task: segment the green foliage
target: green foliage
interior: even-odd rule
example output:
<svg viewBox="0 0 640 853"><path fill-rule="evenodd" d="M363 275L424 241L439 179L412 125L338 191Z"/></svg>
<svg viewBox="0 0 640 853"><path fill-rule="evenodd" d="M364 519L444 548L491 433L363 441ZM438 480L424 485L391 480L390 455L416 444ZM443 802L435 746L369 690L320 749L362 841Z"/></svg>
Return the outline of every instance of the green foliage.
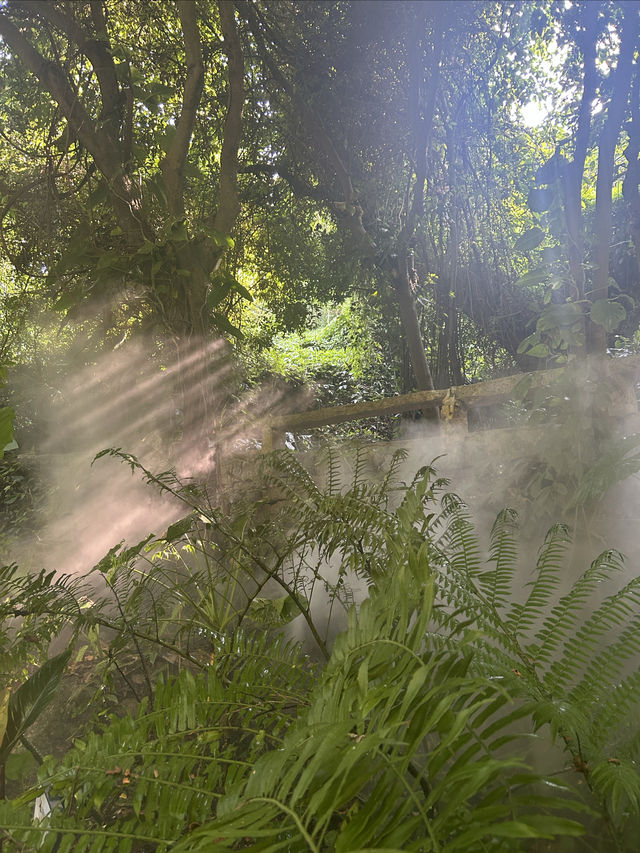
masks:
<svg viewBox="0 0 640 853"><path fill-rule="evenodd" d="M568 353L584 343L584 334L583 329L584 319L580 306L570 302L560 304L554 303L547 304L542 310L536 322L536 330L521 342L518 348L518 353L537 358L550 359L559 363L567 362Z"/></svg>
<svg viewBox="0 0 640 853"><path fill-rule="evenodd" d="M34 723L45 708L52 700L59 686L65 668L69 661L71 651L67 651L47 660L12 694L8 690L3 694L1 703L4 708L7 695L6 714L3 725L0 725L0 766L5 764L16 744L22 740L27 731Z"/></svg>
<svg viewBox="0 0 640 853"><path fill-rule="evenodd" d="M34 470L16 454L9 453L0 462L0 527L2 531L1 541L5 537L27 536L33 529L45 498L45 486Z"/></svg>
<svg viewBox="0 0 640 853"><path fill-rule="evenodd" d="M590 312L591 320L595 323L604 327L607 332L614 332L626 318L626 311L623 305L619 302L609 299L602 299L595 302L592 306Z"/></svg>
<svg viewBox="0 0 640 853"><path fill-rule="evenodd" d="M45 571L32 575L21 573L17 566L0 566L0 682L9 685L15 680L24 681L28 676L29 667L46 660L49 645L67 626L77 624L88 602L83 596L86 591L82 583L67 576Z"/></svg>
<svg viewBox="0 0 640 853"><path fill-rule="evenodd" d="M84 631L108 628L112 638L97 665L102 678L115 665L133 682L132 656L149 690L133 711L112 716L77 742L61 760L46 759L36 788L0 808L3 837L23 851L270 850L521 851L530 839L570 839L588 832L584 842L598 846L605 833L618 850L634 850L640 811L639 741L633 721L640 702L638 578L618 585L598 600L593 596L621 572L621 556L607 550L571 586L564 575L568 529L556 525L547 535L522 598L514 512L503 511L494 525L486 558L462 502L452 494L437 498L444 485L427 466L407 486L398 480L402 452L377 479L371 477L363 452L346 465L330 450L322 485L288 452L264 459L265 493L256 500L248 495L225 513L208 505L204 494L166 474L154 475L122 451L108 451L136 469L153 485L186 503L189 513L158 538L149 537L130 547L117 546L95 567L106 588L85 607L84 582L46 576L30 580L5 569L0 600L23 624L4 632L2 647L19 651L26 627L44 635L65 621ZM525 759L524 735L533 745L551 739L567 757L561 771L582 781L575 790L556 775L534 774ZM316 666L275 628L299 612L325 661ZM312 600L322 591L347 612L346 629L333 641L318 623ZM64 803L40 824L31 823L30 802L45 789ZM281 589L265 621L266 580ZM351 602L358 578L369 588L360 606Z"/></svg>
<svg viewBox="0 0 640 853"><path fill-rule="evenodd" d="M563 593L565 553L569 542L568 529L560 524L550 530L541 549L524 599L517 594L514 576L515 548L512 513L502 513L492 530L490 562L495 565L487 570L479 556L480 547L463 505L457 500L447 501L451 521L443 543L447 569L441 588L444 603L468 631L480 630L492 642L478 641L474 665L481 672L498 672L508 692L532 699L536 727L548 726L553 738L561 740L571 760L571 768L582 775L588 788L600 802L601 811L617 841L638 831L638 811L634 804L640 794L638 733L630 718L640 706L640 680L637 666L639 646L637 609L640 596L640 578L634 578L605 595L601 603L585 614L585 609L602 583L610 584L623 568L622 555L612 550L602 553L567 591ZM447 615L445 624L455 617Z"/></svg>
<svg viewBox="0 0 640 853"><path fill-rule="evenodd" d="M251 382L275 376L283 377L290 391L302 387L311 390L318 406L344 405L391 395L398 391L398 378L392 362L384 358L387 333L380 312L351 297L338 306L328 305L318 307L306 331L275 334L274 316L263 310L257 309L255 327L247 329L244 342L239 354ZM308 436L295 436L296 446L303 446L317 439L371 436L388 437L391 433L390 419L377 418L365 422L316 431L312 439Z"/></svg>
<svg viewBox="0 0 640 853"><path fill-rule="evenodd" d="M547 381L532 388L532 374L524 376L514 388L513 400L524 407L519 417L536 430L530 433L526 452L518 455L512 468L512 498L518 509L548 522L554 517L566 520L598 510L598 501L602 500L612 487L640 470L639 436L619 434L616 424L619 416L629 412L629 406L635 407L635 389L608 369L607 362L590 361L587 365L574 361L560 371L549 372Z"/></svg>
<svg viewBox="0 0 640 853"><path fill-rule="evenodd" d="M15 416L15 410L11 407L0 407L0 460L2 460L5 450L14 443L13 430L13 424ZM7 374L6 367L0 364L0 389L6 385Z"/></svg>
<svg viewBox="0 0 640 853"><path fill-rule="evenodd" d="M13 444L13 423L15 415L15 410L11 407L2 407L0 410L0 459L2 459L5 451L9 446Z"/></svg>
<svg viewBox="0 0 640 853"><path fill-rule="evenodd" d="M544 230L537 226L536 226L527 231L519 237L514 246L514 251L524 252L528 252L539 247L545 238Z"/></svg>

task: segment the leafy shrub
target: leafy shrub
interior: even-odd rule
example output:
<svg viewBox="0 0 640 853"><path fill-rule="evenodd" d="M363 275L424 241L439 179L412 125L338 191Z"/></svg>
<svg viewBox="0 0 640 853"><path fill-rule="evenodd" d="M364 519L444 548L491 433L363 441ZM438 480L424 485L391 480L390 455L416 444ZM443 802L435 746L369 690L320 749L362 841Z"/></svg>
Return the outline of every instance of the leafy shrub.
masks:
<svg viewBox="0 0 640 853"><path fill-rule="evenodd" d="M281 851L492 851L528 849L529 839L554 839L556 844L635 850L640 809L639 740L633 721L639 698L637 603L640 578L621 585L598 605L592 595L621 570L620 556L611 550L600 556L567 592L559 592L568 530L558 525L546 536L523 601L519 596L514 513L503 511L493 528L488 559L484 557L462 501L448 494L437 500L445 485L429 467L420 470L409 487L398 482L399 453L382 479L370 480L362 453L355 458L351 481L343 484L341 468L331 454L323 487L287 452L265 459L263 481L269 488L261 499L240 501L228 513L209 506L204 496L167 475L154 476L121 451L113 451L154 484L186 502L190 513L158 539L149 538L131 548L116 547L94 570L106 589L87 609L69 600L86 594L86 581L41 577L39 587L14 573L5 574L1 601L14 601L29 588L29 608L51 627L51 613L64 613L77 629L108 630L103 661L116 668L137 656L148 689L134 712L116 715L78 741L61 761L45 760L37 788L0 807L3 837L22 851L220 851L238 849ZM312 601L320 590L347 616L347 628L331 643L330 627L318 624ZM296 616L304 621L323 662L314 665L298 644L286 641L277 627ZM548 775L533 772L524 759L528 743L555 742L557 767ZM39 825L31 823L31 798L46 789L64 804ZM358 606L352 601L355 581L366 583L370 595ZM16 643L24 626L17 617ZM281 591L269 598L269 584Z"/></svg>

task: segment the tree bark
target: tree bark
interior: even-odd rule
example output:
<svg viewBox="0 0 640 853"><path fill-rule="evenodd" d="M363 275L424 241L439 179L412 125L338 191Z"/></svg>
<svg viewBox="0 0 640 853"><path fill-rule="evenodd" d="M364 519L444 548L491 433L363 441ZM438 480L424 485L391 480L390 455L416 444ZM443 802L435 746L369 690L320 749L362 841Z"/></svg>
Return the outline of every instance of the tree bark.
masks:
<svg viewBox="0 0 640 853"><path fill-rule="evenodd" d="M404 330L414 374L416 390L433 390L434 386L432 377L427 360L415 303L411 290L411 281L407 253L403 252L398 258L397 264L392 268L391 275L400 315Z"/></svg>
<svg viewBox="0 0 640 853"><path fill-rule="evenodd" d="M635 251L636 267L638 276L640 276L640 155L640 67L636 62L631 97L631 120L628 126L629 143L624 153L628 164L623 182L623 196L629 208L630 216L630 232Z"/></svg>
<svg viewBox="0 0 640 853"><path fill-rule="evenodd" d="M567 232L567 251L572 284L572 292L565 294L584 307L585 295L584 248L582 216L582 185L584 169L590 134L592 104L597 92L596 46L599 30L598 21L599 3L593 2L585 6L584 29L580 32L579 43L583 60L583 90L579 109L573 160L564 164L563 182L562 181ZM583 322L583 338L586 333ZM584 350L584 343L580 349Z"/></svg>
<svg viewBox="0 0 640 853"><path fill-rule="evenodd" d="M197 111L204 85L204 66L200 41L200 35L197 22L197 5L189 0L179 0L178 8L183 34L187 71L182 99L182 110L175 127L175 133L170 146L160 165L167 194L169 212L176 217L184 217L184 171L193 133Z"/></svg>
<svg viewBox="0 0 640 853"><path fill-rule="evenodd" d="M222 235L228 235L234 226L240 210L237 187L238 163L238 154L242 131L242 115L244 100L244 66L242 49L235 21L235 9L232 0L219 0L218 4L224 43L224 48L228 61L228 78L229 92L227 113L225 119L220 162L220 181L219 194L220 200L214 221L214 228Z"/></svg>
<svg viewBox="0 0 640 853"><path fill-rule="evenodd" d="M599 141L594 227L595 245L594 259L597 267L594 273L593 288L590 295L592 303L608 297L609 279L609 267L612 209L612 187L613 183L615 150L629 96L634 54L637 47L638 25L638 3L631 3L624 6L621 42L617 65L612 82L612 95ZM590 321L587 325L587 353L605 353L607 341L605 328Z"/></svg>

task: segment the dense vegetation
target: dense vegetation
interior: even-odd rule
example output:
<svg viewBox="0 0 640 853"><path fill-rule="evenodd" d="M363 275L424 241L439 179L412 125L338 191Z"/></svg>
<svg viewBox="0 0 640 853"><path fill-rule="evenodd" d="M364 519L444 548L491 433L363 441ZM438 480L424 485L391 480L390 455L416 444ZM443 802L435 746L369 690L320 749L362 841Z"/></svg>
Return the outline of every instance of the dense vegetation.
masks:
<svg viewBox="0 0 640 853"><path fill-rule="evenodd" d="M638 579L616 582L623 558L611 549L584 567L563 523L550 527L523 591L513 511L503 510L493 526L487 556L463 505L429 467L408 475L400 453L385 472L361 446L349 462L329 450L325 468L280 452L256 462L262 418L282 408L337 405L527 372L504 409L488 414L497 424L541 426L536 452L515 463L509 499L530 519L573 521L594 536L598 502L612 485L640 470L640 437L620 432L619 388L605 360L635 353L640 339L640 3L609 0L165 0L4 0L0 5L0 563L0 664L0 851L379 850L635 850L640 829ZM96 565L71 573L92 536L71 514L61 564L40 571L64 507L57 488L70 469L61 459L123 460L159 494L141 541L117 542L115 518L133 511L141 492L108 493L92 512L110 551ZM323 446L339 437L392 438L399 421L389 420L288 439L294 447ZM49 737L66 706L79 708L49 750ZM487 494L507 460L490 458ZM558 366L554 378L536 383L532 371ZM165 511L173 518L163 537L154 526ZM34 823L34 799L52 812Z"/></svg>
<svg viewBox="0 0 640 853"><path fill-rule="evenodd" d="M595 560L566 594L559 592L570 537L562 525L550 530L538 554L535 577L524 597L516 593L515 515L502 512L492 530L489 557L484 559L463 504L451 493L436 502L443 485L428 467L418 472L409 488L397 482L398 453L385 475L373 481L362 453L355 459L353 480L342 483L340 459L331 454L323 488L288 454L267 458L263 477L281 498L268 504L245 497L224 513L169 475L154 476L128 455L113 451L154 485L185 503L190 512L158 539L148 538L131 548L115 547L86 578L3 572L2 616L13 621L7 669L24 662L66 625L87 639L74 663L90 650L98 671L92 680L99 705L134 698L134 711L110 715L60 759L44 759L36 788L1 808L4 837L19 850L494 850L527 850L527 839L578 839L590 849L632 850L637 839L640 787L636 766L639 738L630 716L638 700L638 579L613 590L594 608L595 588L620 570L620 555L608 550ZM24 735L59 683L68 651L42 665L11 697L1 758L14 778L37 750ZM280 636L277 627L302 618L318 664ZM31 800L39 791L61 803L43 823L31 825ZM522 756L539 754L542 737L554 745L550 768L534 771ZM342 611L347 613L346 628L329 651L328 640ZM353 584L365 582L369 593L357 612L353 605ZM311 606L320 589L325 592L325 610ZM264 596L269 582L280 588L280 595ZM28 751L10 755L20 739Z"/></svg>
<svg viewBox="0 0 640 853"><path fill-rule="evenodd" d="M354 395L448 385L577 353L627 345L637 329L638 141L635 3L456 3L453 15L440 3L385 2L239 3L143 3L12 2L0 14L2 73L0 163L3 322L0 362L26 364L55 390L68 369L142 336L159 366L174 361L185 367L215 330L229 337L251 381L283 369L278 343L311 320L322 333L327 305L349 303L341 336L358 340L354 358L329 357L284 370L287 377L345 370L355 381ZM215 412L206 396L181 403L188 428L210 430ZM184 375L175 393L184 395Z"/></svg>

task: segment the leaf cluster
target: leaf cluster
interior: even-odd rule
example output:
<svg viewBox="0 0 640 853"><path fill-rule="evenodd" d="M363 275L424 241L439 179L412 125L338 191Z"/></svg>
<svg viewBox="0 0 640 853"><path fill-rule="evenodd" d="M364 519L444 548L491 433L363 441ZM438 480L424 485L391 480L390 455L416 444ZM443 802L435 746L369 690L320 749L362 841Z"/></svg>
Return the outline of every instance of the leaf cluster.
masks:
<svg viewBox="0 0 640 853"><path fill-rule="evenodd" d="M160 536L129 547L117 546L95 567L108 592L88 611L58 608L56 603L81 592L66 579L25 579L8 571L3 588L28 591L29 612L61 613L77 626L90 621L115 633L110 655L115 663L137 654L148 688L134 710L112 716L82 738L61 760L45 759L36 788L0 807L3 836L23 851L202 851L206 850L427 851L525 850L530 840L606 835L618 850L632 850L640 810L639 741L633 721L638 702L638 578L598 593L622 571L621 555L607 550L570 586L564 576L568 530L559 524L548 533L522 597L514 512L503 511L494 525L486 558L463 503L452 494L437 498L444 485L427 466L407 485L398 480L403 453L375 480L358 454L348 470L332 450L321 483L289 452L265 458L262 482L269 488L256 499L248 494L225 511L209 507L202 493L168 473L154 475L121 450L112 451L152 484L186 503L190 513ZM544 734L559 746L560 776L535 774L526 762L523 735L535 745ZM321 590L346 610L346 629L333 640L320 629L312 601ZM317 665L275 628L298 613L325 660ZM40 823L31 822L31 800L46 794L62 804ZM172 670L159 673L149 653L153 647L175 656ZM353 583L365 581L369 594L358 606L353 600ZM20 641L19 631L2 639L6 648ZM278 587L280 596L268 595L267 580ZM330 562L340 567L336 578L326 570ZM210 569L197 566L207 553Z"/></svg>

